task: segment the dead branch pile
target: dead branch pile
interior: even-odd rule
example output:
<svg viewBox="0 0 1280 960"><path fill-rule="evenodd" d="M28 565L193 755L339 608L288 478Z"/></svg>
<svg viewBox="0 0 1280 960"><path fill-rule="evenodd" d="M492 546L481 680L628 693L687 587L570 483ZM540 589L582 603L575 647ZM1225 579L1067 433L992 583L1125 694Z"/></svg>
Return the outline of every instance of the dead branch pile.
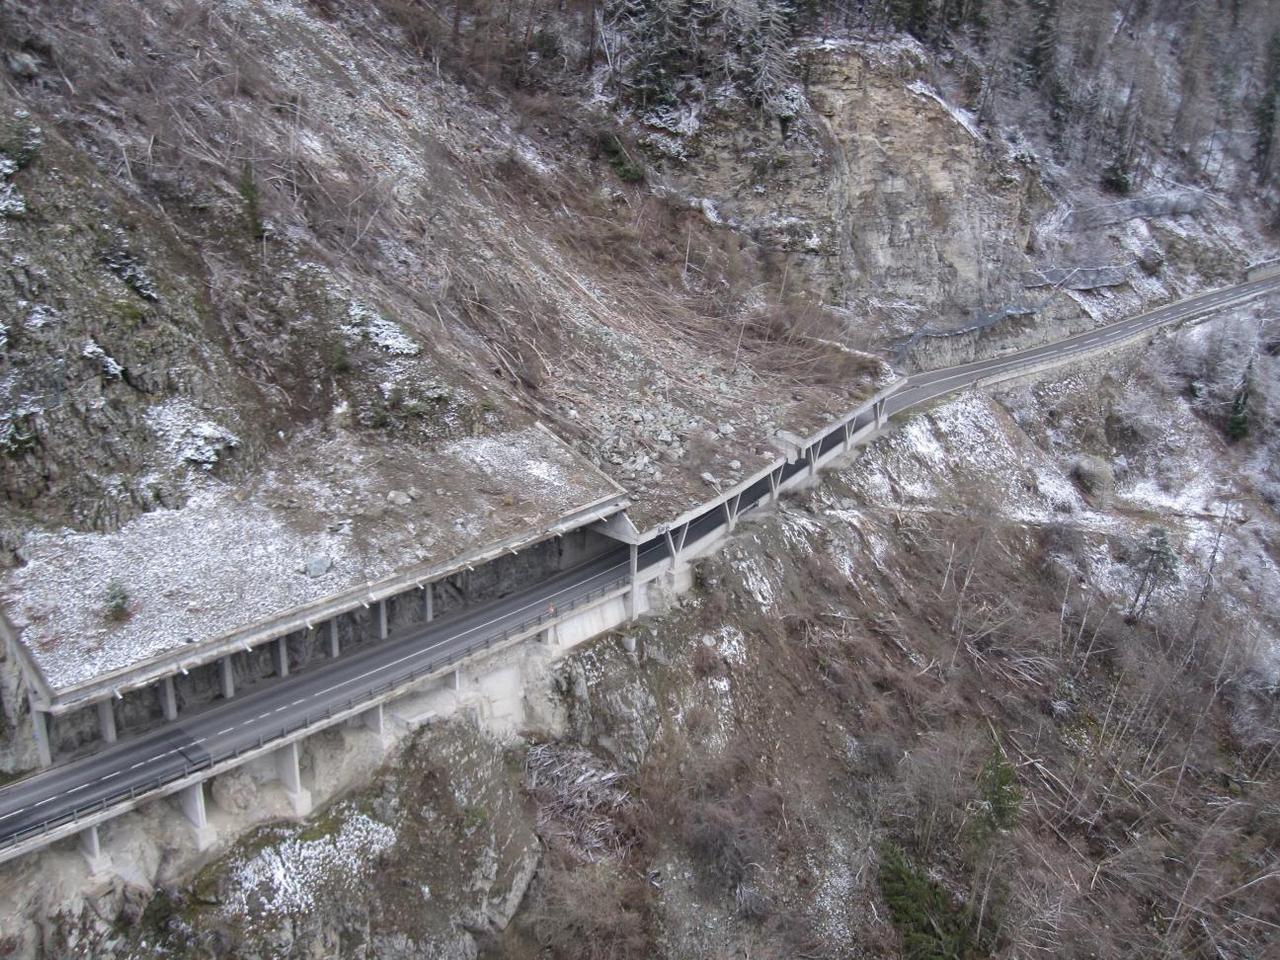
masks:
<svg viewBox="0 0 1280 960"><path fill-rule="evenodd" d="M625 787L626 775L609 767L585 748L546 742L528 750L525 772L526 789L538 804L538 829L545 840L556 843L586 863L620 857L634 839L633 826L637 803Z"/></svg>

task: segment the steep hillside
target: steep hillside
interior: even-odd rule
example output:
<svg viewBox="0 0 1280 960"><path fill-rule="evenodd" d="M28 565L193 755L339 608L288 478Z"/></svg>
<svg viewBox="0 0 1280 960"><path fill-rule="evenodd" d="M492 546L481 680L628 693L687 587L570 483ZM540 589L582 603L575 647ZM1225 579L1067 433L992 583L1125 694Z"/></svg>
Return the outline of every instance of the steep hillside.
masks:
<svg viewBox="0 0 1280 960"><path fill-rule="evenodd" d="M262 829L195 879L156 896L128 887L104 894L108 916L124 909L122 929L85 912L54 916L44 930L50 956L78 943L86 955L400 956L807 957L926 956L1264 956L1276 921L1274 731L1274 515L1241 489L1226 527L1205 501L1231 468L1201 472L1205 492L1172 512L1158 490L1173 470L1164 438L1130 435L1116 443L1114 488L1081 469L1082 452L1125 427L1132 404L1187 429L1185 453L1222 452L1222 439L1190 413L1185 397L1156 392L1133 356L1050 389L964 397L908 424L819 489L750 524L699 572L697 591L668 612L632 627L637 653L608 638L564 661L548 690L560 703L505 753L466 724L442 723L407 743L376 784L307 826ZM1166 522L1173 562L1147 601L1133 602L1149 570L1149 523Z"/></svg>
<svg viewBox="0 0 1280 960"><path fill-rule="evenodd" d="M1274 4L1024 0L506 3L477 0L0 0L0 598L58 668L79 679L197 631L223 631L359 582L545 526L574 505L624 493L642 530L704 501L900 372L1064 336L1241 276L1276 255L1280 16ZM355 730L327 733L303 762L348 758L311 823L261 825L211 863L141 814L118 828L136 865L108 882L86 881L78 856L60 849L0 880L0 955L20 957L992 957L1265 957L1278 927L1276 747L1280 329L1274 302L1268 301L988 397L971 392L908 420L825 483L755 520L698 569L694 593L628 629L637 653L606 637L516 691L521 736L458 717L407 730L381 771ZM0 660L0 772L33 766L24 689L15 663ZM265 820L288 816L247 777L217 787L227 805Z"/></svg>

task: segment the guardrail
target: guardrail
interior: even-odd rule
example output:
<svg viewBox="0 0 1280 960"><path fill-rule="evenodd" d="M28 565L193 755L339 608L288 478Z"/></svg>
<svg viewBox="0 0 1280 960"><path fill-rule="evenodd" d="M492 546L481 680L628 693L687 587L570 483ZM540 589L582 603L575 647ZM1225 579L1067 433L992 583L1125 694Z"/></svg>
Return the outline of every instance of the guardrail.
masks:
<svg viewBox="0 0 1280 960"><path fill-rule="evenodd" d="M280 728L278 733L259 736L256 742L194 763L187 761L181 770L149 780L18 831L0 840L0 851L9 850L25 842L93 814L102 813L119 804L138 800L175 783L251 752L256 752L299 731L352 712L359 706L376 700L397 689L467 658L477 652L505 642L534 627L562 617L564 613L580 607L630 584L630 574L623 574L557 607L554 612L544 611L504 627L460 649L403 670L390 679L376 684L358 695L328 706L324 710L305 714L300 720Z"/></svg>

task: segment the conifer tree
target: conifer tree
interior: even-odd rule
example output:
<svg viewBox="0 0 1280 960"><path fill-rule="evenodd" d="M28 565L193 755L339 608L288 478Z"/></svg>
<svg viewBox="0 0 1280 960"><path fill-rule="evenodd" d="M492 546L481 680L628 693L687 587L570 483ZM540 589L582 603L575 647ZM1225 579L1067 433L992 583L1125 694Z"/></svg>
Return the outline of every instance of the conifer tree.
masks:
<svg viewBox="0 0 1280 960"><path fill-rule="evenodd" d="M1254 161L1259 182L1265 184L1271 179L1275 149L1277 102L1280 98L1280 30L1271 36L1266 53L1261 95L1254 111L1255 142Z"/></svg>

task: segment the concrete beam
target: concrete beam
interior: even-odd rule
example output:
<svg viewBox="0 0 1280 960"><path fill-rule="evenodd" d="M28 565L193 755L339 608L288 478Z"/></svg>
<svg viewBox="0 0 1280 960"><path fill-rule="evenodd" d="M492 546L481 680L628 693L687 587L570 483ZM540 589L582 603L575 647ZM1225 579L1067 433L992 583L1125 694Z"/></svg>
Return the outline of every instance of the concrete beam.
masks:
<svg viewBox="0 0 1280 960"><path fill-rule="evenodd" d="M630 544L629 549L629 563L630 589L627 596L627 614L629 619L634 619L639 613L639 593L640 585L638 579L638 552L639 548L637 544Z"/></svg>
<svg viewBox="0 0 1280 960"><path fill-rule="evenodd" d="M311 793L302 786L297 741L293 741L277 750L273 753L278 778L283 786L290 801L295 815L301 817L308 815L312 808Z"/></svg>
<svg viewBox="0 0 1280 960"><path fill-rule="evenodd" d="M329 657L336 660L340 654L340 642L337 619L336 617L328 621L328 635Z"/></svg>
<svg viewBox="0 0 1280 960"><path fill-rule="evenodd" d="M626 543L641 543L644 538L624 510L612 514L591 524L590 529L616 540Z"/></svg>
<svg viewBox="0 0 1280 960"><path fill-rule="evenodd" d="M226 655L219 662L219 675L220 679L221 693L224 699L232 699L235 694L235 687L233 665L231 655Z"/></svg>
<svg viewBox="0 0 1280 960"><path fill-rule="evenodd" d="M94 824L79 832L80 850L85 858L92 876L101 876L110 872L111 864L110 859L103 852L101 845L98 825Z"/></svg>
<svg viewBox="0 0 1280 960"><path fill-rule="evenodd" d="M161 679L159 686L159 695L164 718L168 721L176 721L178 714L178 709L176 697L176 687L172 676L168 676Z"/></svg>
<svg viewBox="0 0 1280 960"><path fill-rule="evenodd" d="M216 840L216 831L208 822L204 791L204 780L190 785L178 792L177 797L181 810L193 829L197 850L202 851L211 847Z"/></svg>
<svg viewBox="0 0 1280 960"><path fill-rule="evenodd" d="M273 664L276 675L280 677L287 677L289 674L288 651L287 646L287 637L279 637L273 644Z"/></svg>
<svg viewBox="0 0 1280 960"><path fill-rule="evenodd" d="M108 743L115 743L118 737L112 699L106 699L97 702L97 711L100 731L104 741Z"/></svg>

